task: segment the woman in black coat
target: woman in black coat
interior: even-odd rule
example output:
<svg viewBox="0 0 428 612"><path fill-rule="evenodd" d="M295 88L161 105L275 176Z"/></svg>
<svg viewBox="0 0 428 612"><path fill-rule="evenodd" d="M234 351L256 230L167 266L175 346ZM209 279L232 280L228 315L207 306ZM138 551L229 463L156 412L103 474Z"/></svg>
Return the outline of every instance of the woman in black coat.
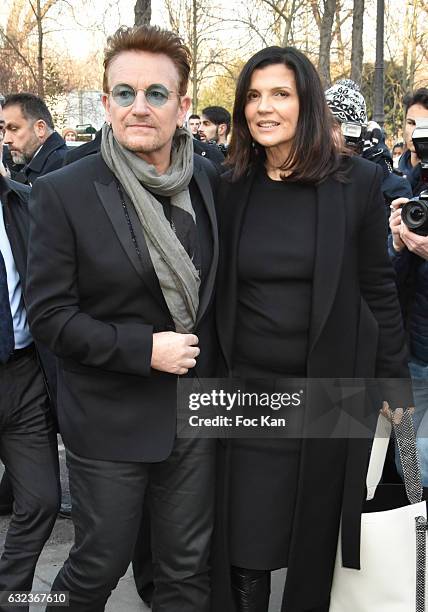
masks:
<svg viewBox="0 0 428 612"><path fill-rule="evenodd" d="M393 273L387 254L386 222L381 191L381 173L374 163L344 155L334 134L333 119L325 103L323 90L315 68L303 54L292 48L269 47L255 54L245 65L238 80L233 117L233 134L228 156L231 169L223 176L219 205L219 230L222 247L218 315L219 337L228 375L248 379L310 378L407 377L406 354ZM227 565L220 590L215 589L214 611L266 612L269 604L270 570L288 567L282 611L327 611L341 519L343 559L345 566L359 568L359 520L363 503L370 439L335 439L232 440L228 445L222 529L227 553L222 565ZM317 399L318 417L328 413L330 406ZM394 403L398 397L387 397L385 391L382 398Z"/></svg>

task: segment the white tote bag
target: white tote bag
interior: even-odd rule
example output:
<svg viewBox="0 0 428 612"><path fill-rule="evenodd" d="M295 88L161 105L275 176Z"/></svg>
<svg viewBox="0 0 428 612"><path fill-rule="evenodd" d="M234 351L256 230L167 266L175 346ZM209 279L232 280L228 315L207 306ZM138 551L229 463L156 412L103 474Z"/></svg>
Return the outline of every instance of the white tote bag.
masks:
<svg viewBox="0 0 428 612"><path fill-rule="evenodd" d="M425 612L425 601L428 602L426 588L428 581L426 577L426 541L427 519L426 502L422 500L422 487L411 414L406 411L400 424L393 424L401 456L409 505L381 512L363 513L361 519L361 535L360 570L342 567L341 536L339 539L331 595L330 612ZM381 477L391 431L391 422L380 414L378 422L367 475L367 500L372 500Z"/></svg>

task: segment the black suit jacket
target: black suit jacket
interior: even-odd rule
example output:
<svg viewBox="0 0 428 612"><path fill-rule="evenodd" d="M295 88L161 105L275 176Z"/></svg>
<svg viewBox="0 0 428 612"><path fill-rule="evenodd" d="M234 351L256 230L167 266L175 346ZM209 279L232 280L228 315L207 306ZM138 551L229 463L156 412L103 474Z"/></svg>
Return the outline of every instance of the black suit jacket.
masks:
<svg viewBox="0 0 428 612"><path fill-rule="evenodd" d="M30 196L30 188L23 184L0 176L0 199L3 205L2 210L7 234L15 263L21 282L21 287L24 297L24 303L26 303L26 280L29 221L28 201ZM51 406L54 411L56 407L56 360L52 353L41 343L37 343L37 350L41 367L45 379L47 391L51 401Z"/></svg>
<svg viewBox="0 0 428 612"><path fill-rule="evenodd" d="M102 133L101 129L98 130L94 139L93 140L73 148L69 149L66 153L63 160L63 167L85 157L100 152L101 144Z"/></svg>
<svg viewBox="0 0 428 612"><path fill-rule="evenodd" d="M34 186L30 203L31 216L28 273L28 313L33 335L45 342L60 359L58 385L59 425L66 445L77 454L96 459L132 461L161 461L170 454L176 432L176 376L151 370L152 333L160 331L173 330L174 326L150 259L141 226L132 205L128 207L142 259L137 254L122 206L115 178L100 155L92 155L38 180ZM215 366L216 350L213 335L213 314L211 309L218 256L218 245L213 193L216 177L215 171L205 159L195 157L194 179L203 198L210 221L213 248L212 263L202 291L195 333L199 335L201 352L198 362L198 376L209 376Z"/></svg>
<svg viewBox="0 0 428 612"><path fill-rule="evenodd" d="M33 184L37 178L62 167L64 157L67 152L67 147L64 140L57 132L53 132L44 143L40 150L23 169L22 172L26 179L26 183Z"/></svg>
<svg viewBox="0 0 428 612"><path fill-rule="evenodd" d="M28 231L29 227L28 202L30 194L30 187L6 178L0 175L0 198L3 204L3 213L6 230L11 247L16 267L23 287L25 287L27 252Z"/></svg>
<svg viewBox="0 0 428 612"><path fill-rule="evenodd" d="M307 364L307 376L311 378L408 377L407 354L393 272L387 252L387 227L381 188L381 171L375 164L355 157L347 160L349 179L345 184L330 177L317 186L317 237L312 292L312 303ZM318 606L328 601L336 552L339 523L342 515L342 540L344 564L349 567L359 567L359 519L365 494L365 481L370 443L368 439L327 439L303 439L297 497L285 592L286 612L298 612ZM238 295L238 253L241 230L254 174L230 184L228 175L223 176L218 199L219 232L221 244L221 257L217 293L218 299L217 316L220 345L229 373L233 365L233 351ZM412 404L407 385L399 397L401 387L385 385L382 389L383 397L398 406ZM213 609L232 610L230 598L222 602ZM330 404L316 406L317 414L329 414ZM228 582L224 575L220 582Z"/></svg>

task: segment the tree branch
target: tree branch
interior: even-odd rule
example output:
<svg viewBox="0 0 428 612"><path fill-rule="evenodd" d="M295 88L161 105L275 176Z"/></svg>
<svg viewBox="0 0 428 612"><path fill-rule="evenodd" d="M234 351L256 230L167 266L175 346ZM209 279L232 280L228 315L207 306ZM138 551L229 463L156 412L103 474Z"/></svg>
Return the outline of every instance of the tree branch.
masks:
<svg viewBox="0 0 428 612"><path fill-rule="evenodd" d="M25 56L21 53L19 49L13 41L4 31L2 27L0 27L0 35L21 59L29 70L33 79L36 84L37 82L37 76L34 71L31 65Z"/></svg>

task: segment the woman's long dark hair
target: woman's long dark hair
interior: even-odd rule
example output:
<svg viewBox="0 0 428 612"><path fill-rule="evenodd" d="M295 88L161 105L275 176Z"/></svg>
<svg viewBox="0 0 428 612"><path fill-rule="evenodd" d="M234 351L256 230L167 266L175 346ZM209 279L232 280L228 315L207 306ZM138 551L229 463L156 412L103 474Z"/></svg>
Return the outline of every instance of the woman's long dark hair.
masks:
<svg viewBox="0 0 428 612"><path fill-rule="evenodd" d="M237 180L243 176L261 159L265 159L265 150L260 144L254 143L245 118L245 108L252 75L255 70L274 64L283 64L294 73L299 101L299 114L296 132L288 157L283 163L281 170L291 172L287 180L317 183L332 174L340 176L341 154L340 148L333 138L333 129L334 119L326 103L323 88L316 69L305 55L293 47L283 47L272 46L259 51L248 60L241 72L238 80L233 112L233 128L227 163L233 168L232 181Z"/></svg>

